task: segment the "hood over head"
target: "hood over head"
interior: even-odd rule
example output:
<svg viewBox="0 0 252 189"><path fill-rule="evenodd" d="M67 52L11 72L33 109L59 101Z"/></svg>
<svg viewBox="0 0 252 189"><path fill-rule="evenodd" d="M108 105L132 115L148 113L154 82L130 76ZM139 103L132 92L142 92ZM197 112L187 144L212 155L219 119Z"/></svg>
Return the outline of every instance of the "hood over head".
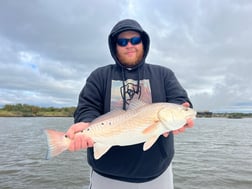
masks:
<svg viewBox="0 0 252 189"><path fill-rule="evenodd" d="M116 43L118 35L122 32L131 30L134 31L138 32L141 36L143 45L144 47L144 51L143 60L138 64L133 67L130 68L133 69L137 68L143 64L144 64L146 56L147 56L149 50L150 40L148 34L143 30L141 26L137 21L130 19L126 19L118 22L112 29L109 35L108 40L110 51L112 56L116 62L116 64L122 67L123 68L125 68L125 66L120 63L116 56Z"/></svg>

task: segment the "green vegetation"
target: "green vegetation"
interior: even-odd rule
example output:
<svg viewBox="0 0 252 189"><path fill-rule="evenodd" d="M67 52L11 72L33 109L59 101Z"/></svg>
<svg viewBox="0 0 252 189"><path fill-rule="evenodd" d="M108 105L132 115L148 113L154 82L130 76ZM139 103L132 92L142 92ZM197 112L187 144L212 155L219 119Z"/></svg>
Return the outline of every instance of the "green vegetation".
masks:
<svg viewBox="0 0 252 189"><path fill-rule="evenodd" d="M239 112L235 113L216 113L205 111L207 112L199 112L197 113L197 117L210 117L208 118L215 117L219 117L230 118L234 119L247 118L252 118L252 113L237 113Z"/></svg>
<svg viewBox="0 0 252 189"><path fill-rule="evenodd" d="M24 104L17 104L15 105L6 105L1 109L0 110L0 117L72 117L74 112L76 108L74 107L67 107L61 108L47 107L49 108L35 106Z"/></svg>

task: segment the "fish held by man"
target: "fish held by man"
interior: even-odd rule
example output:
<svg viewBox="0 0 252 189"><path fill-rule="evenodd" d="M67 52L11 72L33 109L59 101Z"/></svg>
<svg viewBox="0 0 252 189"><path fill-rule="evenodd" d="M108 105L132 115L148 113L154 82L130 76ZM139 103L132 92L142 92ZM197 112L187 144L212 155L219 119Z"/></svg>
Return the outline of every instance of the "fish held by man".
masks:
<svg viewBox="0 0 252 189"><path fill-rule="evenodd" d="M113 146L124 146L137 144L139 143L143 143L143 150L145 151L149 149L163 133L173 131L179 129L185 125L188 119L196 119L196 112L195 110L184 106L171 103L158 103L146 104L138 100L136 101L132 101L127 111L119 110L109 112L99 117L90 123L89 127L80 132L76 133L76 135L84 135L91 138L94 142L93 149L94 147L94 155L95 159L99 159L101 157ZM71 139L64 135L65 133L52 130L45 130L46 136L47 134L48 148L47 159L58 155L69 148L71 141Z"/></svg>

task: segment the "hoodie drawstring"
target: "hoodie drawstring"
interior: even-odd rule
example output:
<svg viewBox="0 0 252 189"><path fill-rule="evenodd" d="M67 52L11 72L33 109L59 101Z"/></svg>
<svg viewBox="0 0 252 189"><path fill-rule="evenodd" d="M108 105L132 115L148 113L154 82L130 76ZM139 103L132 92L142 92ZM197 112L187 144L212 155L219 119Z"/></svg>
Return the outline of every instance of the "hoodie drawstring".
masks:
<svg viewBox="0 0 252 189"><path fill-rule="evenodd" d="M126 96L126 86L125 82L126 80L125 71L123 67L122 68L122 76L123 88L123 92L122 96L123 100L123 110L126 110L127 99L126 98L127 94ZM137 84L137 88L135 93L139 95L139 99L140 97L139 93L140 91L140 72L139 68L137 68L138 74Z"/></svg>
<svg viewBox="0 0 252 189"><path fill-rule="evenodd" d="M122 74L123 88L123 92L122 96L123 100L123 110L126 110L126 93L125 78L125 72L123 67L122 69Z"/></svg>
<svg viewBox="0 0 252 189"><path fill-rule="evenodd" d="M137 85L137 89L136 94L139 94L140 88L140 71L138 67L138 76Z"/></svg>

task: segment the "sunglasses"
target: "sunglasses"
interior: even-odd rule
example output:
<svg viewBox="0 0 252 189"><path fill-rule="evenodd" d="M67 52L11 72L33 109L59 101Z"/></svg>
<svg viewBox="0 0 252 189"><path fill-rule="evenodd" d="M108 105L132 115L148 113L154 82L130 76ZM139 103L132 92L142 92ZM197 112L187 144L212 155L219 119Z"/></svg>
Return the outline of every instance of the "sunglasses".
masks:
<svg viewBox="0 0 252 189"><path fill-rule="evenodd" d="M129 39L125 38L119 38L117 39L117 43L118 45L123 47L127 46L129 41L131 41L129 42L133 45L136 45L140 43L142 41L141 38L142 37L134 37Z"/></svg>

